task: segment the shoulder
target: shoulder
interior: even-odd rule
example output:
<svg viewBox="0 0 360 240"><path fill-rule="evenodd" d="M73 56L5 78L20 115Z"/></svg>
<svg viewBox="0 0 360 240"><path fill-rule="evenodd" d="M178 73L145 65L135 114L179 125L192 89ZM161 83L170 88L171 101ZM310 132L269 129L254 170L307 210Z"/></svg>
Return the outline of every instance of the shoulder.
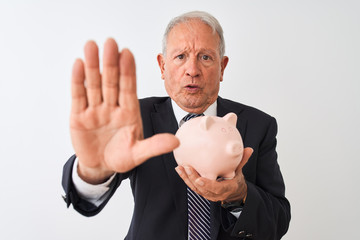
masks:
<svg viewBox="0 0 360 240"><path fill-rule="evenodd" d="M140 105L143 106L150 106L156 104L162 103L168 100L170 98L168 97L149 97L145 98L139 99Z"/></svg>
<svg viewBox="0 0 360 240"><path fill-rule="evenodd" d="M278 130L277 122L275 118L267 113L254 107L250 106L240 103L225 99L222 99L223 102L220 104L227 108L225 112L233 112L237 114L238 118L237 125L240 132L243 138L244 142L247 146L251 146L253 149L257 149L261 143L266 142L270 144L274 144Z"/></svg>
<svg viewBox="0 0 360 240"><path fill-rule="evenodd" d="M229 111L234 112L241 118L254 121L258 120L265 121L275 121L274 117L263 111L254 107L237 102L228 99L220 98L219 96L218 103L218 108L222 108L222 107Z"/></svg>
<svg viewBox="0 0 360 240"><path fill-rule="evenodd" d="M141 111L152 111L150 110L154 109L155 105L159 104L164 103L170 98L168 97L149 97L140 99L139 100Z"/></svg>

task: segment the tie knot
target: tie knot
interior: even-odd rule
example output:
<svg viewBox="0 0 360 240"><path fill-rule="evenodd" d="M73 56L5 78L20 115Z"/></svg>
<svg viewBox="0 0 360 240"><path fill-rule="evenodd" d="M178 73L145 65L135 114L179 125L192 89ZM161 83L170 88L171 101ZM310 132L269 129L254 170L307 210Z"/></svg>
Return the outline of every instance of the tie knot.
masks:
<svg viewBox="0 0 360 240"><path fill-rule="evenodd" d="M193 118L200 117L200 116L204 116L203 112L202 114L190 113L186 115L183 119L184 123L185 122Z"/></svg>

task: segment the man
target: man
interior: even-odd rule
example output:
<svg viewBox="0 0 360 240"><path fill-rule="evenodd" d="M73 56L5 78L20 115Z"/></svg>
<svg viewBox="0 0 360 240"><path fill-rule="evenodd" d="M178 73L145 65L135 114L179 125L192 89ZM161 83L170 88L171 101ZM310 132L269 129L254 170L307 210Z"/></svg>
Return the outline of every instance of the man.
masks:
<svg viewBox="0 0 360 240"><path fill-rule="evenodd" d="M156 97L138 100L136 94L135 62L130 50L124 49L120 54L114 40L110 39L104 44L103 71L100 75L98 51L96 44L90 41L85 46L85 63L77 59L73 66L72 84L71 137L76 154L64 165L63 186L66 193L65 200L69 206L71 202L76 210L86 216L96 215L105 206L123 179L129 178L134 196L135 208L127 239L280 239L287 231L290 219L290 205L284 195L285 189L275 152L277 125L275 119L256 109L218 97L219 87L229 58L224 55L224 40L221 27L214 17L204 12L190 12L173 19L166 30L163 41L163 52L157 58L166 90L170 97ZM236 175L232 180L214 181L203 178L190 166L177 166L172 153L179 143L174 134L188 113L223 116L232 111L238 115L237 127L241 134L245 145L244 156L236 171ZM209 226L205 226L204 233L192 233L193 229L203 231L203 226L193 225L190 191L201 198L204 203L209 204Z"/></svg>

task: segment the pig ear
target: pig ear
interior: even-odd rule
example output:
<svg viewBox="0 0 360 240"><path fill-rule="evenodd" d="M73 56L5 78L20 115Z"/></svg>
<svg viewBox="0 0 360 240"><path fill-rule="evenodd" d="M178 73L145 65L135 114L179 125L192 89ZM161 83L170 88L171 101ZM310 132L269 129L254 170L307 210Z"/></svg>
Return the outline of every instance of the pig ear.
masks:
<svg viewBox="0 0 360 240"><path fill-rule="evenodd" d="M214 122L214 118L213 120L212 118L208 116L205 116L201 118L200 125L201 129L205 130L205 131L209 129Z"/></svg>
<svg viewBox="0 0 360 240"><path fill-rule="evenodd" d="M224 120L234 126L236 126L237 119L237 115L236 114L231 112L231 113L226 114L223 118Z"/></svg>
<svg viewBox="0 0 360 240"><path fill-rule="evenodd" d="M228 155L233 156L235 157L243 154L243 146L241 142L237 141L231 141L226 144L226 151Z"/></svg>

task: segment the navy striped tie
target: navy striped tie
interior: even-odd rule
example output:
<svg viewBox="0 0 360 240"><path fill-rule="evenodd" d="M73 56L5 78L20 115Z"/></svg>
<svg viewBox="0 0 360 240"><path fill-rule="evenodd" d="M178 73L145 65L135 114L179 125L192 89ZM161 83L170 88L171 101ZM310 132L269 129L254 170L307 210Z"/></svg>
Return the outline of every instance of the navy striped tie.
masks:
<svg viewBox="0 0 360 240"><path fill-rule="evenodd" d="M210 240L210 202L206 199L196 193L189 188L187 188L188 206L188 240ZM182 118L185 122L195 117L204 116L203 114L195 114L191 113Z"/></svg>

